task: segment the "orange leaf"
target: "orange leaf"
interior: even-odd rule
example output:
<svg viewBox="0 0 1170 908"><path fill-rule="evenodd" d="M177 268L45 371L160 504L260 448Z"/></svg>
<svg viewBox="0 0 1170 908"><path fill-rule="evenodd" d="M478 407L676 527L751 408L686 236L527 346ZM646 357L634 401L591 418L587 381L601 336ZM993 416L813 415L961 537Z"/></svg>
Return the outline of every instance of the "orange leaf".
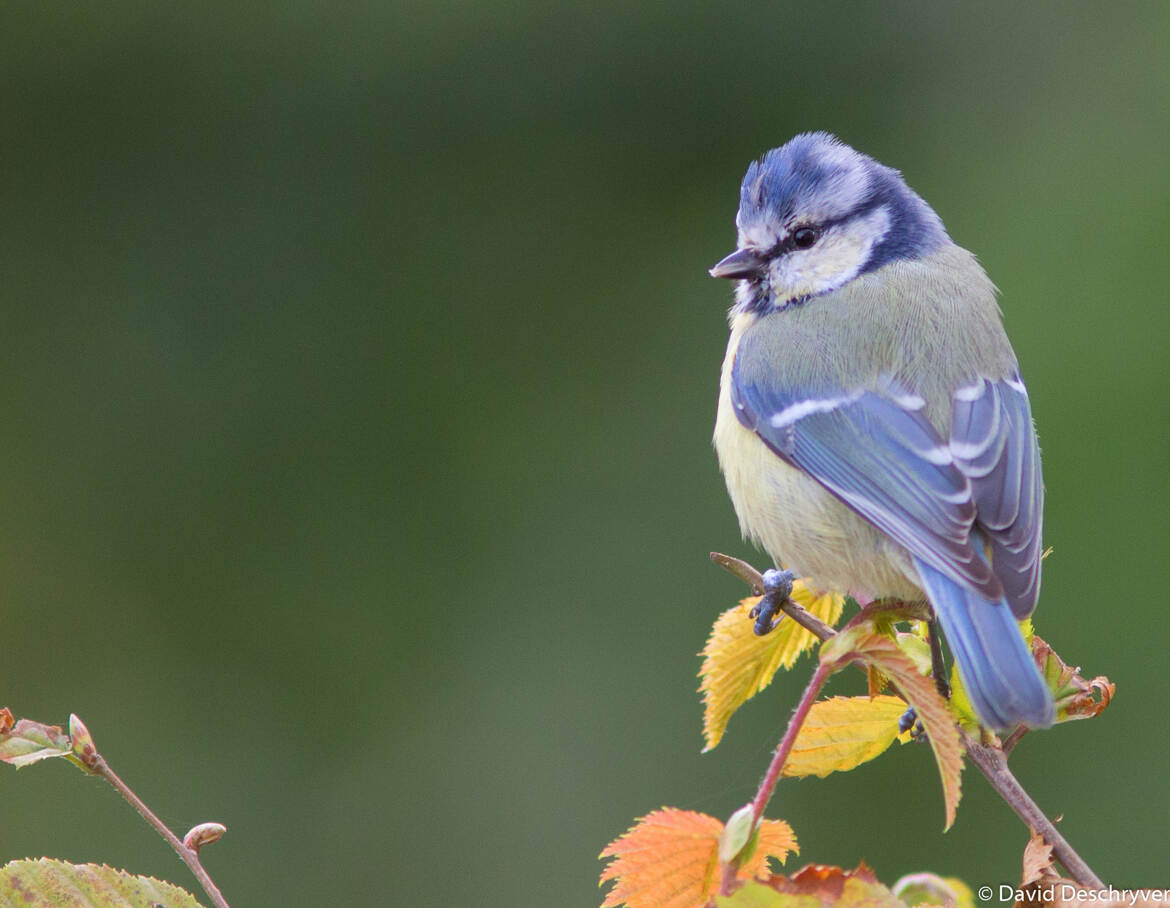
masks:
<svg viewBox="0 0 1170 908"><path fill-rule="evenodd" d="M1037 906L1035 908L1160 908L1165 905L1164 888L1119 889L1112 886L1102 889L1095 889L1060 876L1054 865L1051 846L1033 831L1024 852L1022 878L1015 905Z"/></svg>
<svg viewBox="0 0 1170 908"><path fill-rule="evenodd" d="M748 868L753 875L758 875L765 869L767 857L774 857L783 865L788 854L799 852L797 841L791 826L785 821L764 819L761 823L758 842L755 854L748 864Z"/></svg>
<svg viewBox="0 0 1170 908"><path fill-rule="evenodd" d="M663 808L639 819L628 831L605 848L599 858L614 858L602 871L600 882L617 880L601 908L625 905L629 908L699 908L707 903L720 884L720 870L717 850L723 823L709 815L673 808ZM745 879L764 873L769 855L781 860L797 848L794 834L786 822L765 820L761 824L757 846L753 855L739 867L738 876Z"/></svg>
<svg viewBox="0 0 1170 908"><path fill-rule="evenodd" d="M1021 887L1025 887L1038 882L1046 882L1059 876L1055 871L1052 854L1053 848L1045 839L1032 830L1024 852Z"/></svg>
<svg viewBox="0 0 1170 908"><path fill-rule="evenodd" d="M749 612L759 601L759 597L752 597L724 612L716 621L702 653L704 660L700 671L701 683L699 690L703 693L705 751L713 749L721 739L731 716L744 702L769 685L779 668L790 668L801 654L817 643L817 637L786 616L769 634L758 636L754 634ZM837 594L816 595L803 581L796 580L791 596L792 600L831 626L839 619L844 605L844 598Z"/></svg>
<svg viewBox="0 0 1170 908"><path fill-rule="evenodd" d="M889 637L874 632L865 623L853 627L826 641L821 650L821 662L838 669L856 660L876 668L889 678L916 711L925 728L938 767L943 788L947 829L953 824L961 792L962 750L958 730L946 703L936 690L934 682L920 672L910 657Z"/></svg>
<svg viewBox="0 0 1170 908"><path fill-rule="evenodd" d="M1108 707L1115 692L1115 686L1106 676L1098 676L1088 681L1079 674L1081 668L1068 666L1046 641L1034 635L1032 641L1033 654L1054 696L1057 712L1056 722L1095 717Z"/></svg>

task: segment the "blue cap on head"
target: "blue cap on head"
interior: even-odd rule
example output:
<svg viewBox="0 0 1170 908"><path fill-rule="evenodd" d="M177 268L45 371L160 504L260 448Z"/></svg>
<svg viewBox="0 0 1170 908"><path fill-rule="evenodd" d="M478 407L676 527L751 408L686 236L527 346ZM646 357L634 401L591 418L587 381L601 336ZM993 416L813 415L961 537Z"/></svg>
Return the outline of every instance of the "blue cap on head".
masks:
<svg viewBox="0 0 1170 908"><path fill-rule="evenodd" d="M776 232L776 240L782 239L792 228L806 224L829 227L884 209L890 225L861 272L870 271L897 259L915 259L932 251L948 239L943 223L929 205L907 186L900 174L823 132L801 133L779 148L771 150L749 167L741 186L740 207L736 222L742 230L765 226Z"/></svg>

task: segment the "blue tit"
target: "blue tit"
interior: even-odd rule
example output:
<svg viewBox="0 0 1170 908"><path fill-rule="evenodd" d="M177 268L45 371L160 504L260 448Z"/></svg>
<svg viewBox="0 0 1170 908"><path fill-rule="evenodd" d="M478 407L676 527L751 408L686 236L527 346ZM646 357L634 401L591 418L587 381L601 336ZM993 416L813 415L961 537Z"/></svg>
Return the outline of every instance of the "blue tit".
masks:
<svg viewBox="0 0 1170 908"><path fill-rule="evenodd" d="M743 533L791 572L769 572L772 590L799 574L821 589L848 592L862 602L887 597L931 604L971 702L982 723L993 730L1048 726L1054 719L1054 702L1016 622L1032 613L1040 590L1043 493L1040 458L1028 396L996 302L996 290L973 255L951 241L939 217L894 171L825 133L806 133L751 164L740 189L737 250L710 269L711 276L737 280L728 347L722 369L714 444Z"/></svg>

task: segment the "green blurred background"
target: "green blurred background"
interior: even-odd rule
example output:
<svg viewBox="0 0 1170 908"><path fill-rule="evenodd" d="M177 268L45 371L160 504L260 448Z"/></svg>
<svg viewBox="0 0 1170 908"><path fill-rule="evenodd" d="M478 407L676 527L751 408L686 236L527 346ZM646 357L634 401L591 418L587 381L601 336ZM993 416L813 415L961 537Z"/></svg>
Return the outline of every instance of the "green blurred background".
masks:
<svg viewBox="0 0 1170 908"><path fill-rule="evenodd" d="M1118 700L1100 719L1029 736L1013 758L1020 778L1103 878L1116 883L1167 883L1166 591L1170 193L1170 5L1124 4L475 4L452 0L425 4L30 4L6 8L0 42L0 305L0 705L49 722L80 713L114 767L176 828L215 818L231 830L206 861L234 905L597 905L598 851L637 817L665 803L725 816L750 797L807 675L807 662L736 716L720 748L702 756L696 655L714 617L744 590L705 561L711 548L764 560L741 542L709 442L731 288L704 271L731 248L738 183L749 161L802 129L825 128L902 172L993 275L1030 386L1045 453L1049 558L1038 628L1068 659L1118 682ZM956 827L944 836L942 802L928 749L906 746L849 775L782 784L770 813L794 823L805 860L851 865L863 857L886 879L928 868L979 884L1017 881L1026 830L971 770ZM109 788L57 764L0 774L0 860L44 854L119 866L195 886L183 867Z"/></svg>

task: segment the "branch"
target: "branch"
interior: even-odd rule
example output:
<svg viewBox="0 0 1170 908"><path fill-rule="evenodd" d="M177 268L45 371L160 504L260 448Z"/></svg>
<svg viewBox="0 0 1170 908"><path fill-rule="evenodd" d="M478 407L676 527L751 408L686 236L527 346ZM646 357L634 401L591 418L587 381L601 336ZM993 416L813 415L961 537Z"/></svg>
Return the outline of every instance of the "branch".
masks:
<svg viewBox="0 0 1170 908"><path fill-rule="evenodd" d="M98 752L87 729L77 716L70 716L70 736L73 754L78 762L89 772L108 781L165 840L190 869L217 908L231 908L199 860L198 846L216 840L222 833L223 827L218 824L202 824L188 833L188 840L196 847L190 847L177 837L112 769Z"/></svg>
<svg viewBox="0 0 1170 908"><path fill-rule="evenodd" d="M981 744L961 729L961 733L967 754L988 780L992 787L1030 829L1042 836L1052 848L1054 855L1066 869L1076 882L1086 887L1100 890L1106 888L1104 884L1061 834L1029 795L1010 770L1006 756L1000 748Z"/></svg>
<svg viewBox="0 0 1170 908"><path fill-rule="evenodd" d="M1104 884L1055 827L1010 771L1006 755L1022 736L1022 732L1009 735L1005 749L980 744L960 728L960 734L967 753L992 787L1026 825L1041 836L1052 846L1054 855L1078 883L1090 888L1103 889ZM808 711L828 676L824 666L819 666L800 701L753 802L754 822L758 823L771 796L795 737ZM713 562L736 576L752 587L753 594L763 594L762 575L748 563L728 555L712 552L709 556ZM781 607L784 612L823 641L837 634L835 630L791 601L786 601ZM735 868L724 866L723 887L735 881Z"/></svg>
<svg viewBox="0 0 1170 908"><path fill-rule="evenodd" d="M187 847L114 772L100 755L96 755L95 764L91 770L111 784L167 842L190 869L217 908L230 908L217 886L203 867L195 850Z"/></svg>

